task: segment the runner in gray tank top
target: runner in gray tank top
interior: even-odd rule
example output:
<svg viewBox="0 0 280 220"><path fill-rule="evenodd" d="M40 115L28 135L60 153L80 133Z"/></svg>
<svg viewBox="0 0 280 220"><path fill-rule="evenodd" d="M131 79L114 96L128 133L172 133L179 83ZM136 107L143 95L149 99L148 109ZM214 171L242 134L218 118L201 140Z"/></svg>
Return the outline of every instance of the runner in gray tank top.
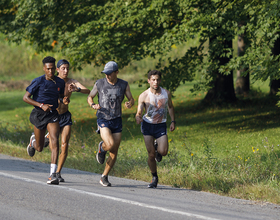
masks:
<svg viewBox="0 0 280 220"><path fill-rule="evenodd" d="M129 84L125 81L121 79L117 79L117 82L113 85L108 82L106 78L101 79L97 80L96 84L98 92L98 101L101 108L97 110L97 118L101 119L112 120L116 118L121 117L122 113L121 103L122 103L126 89L128 85Z"/></svg>
<svg viewBox="0 0 280 220"><path fill-rule="evenodd" d="M98 163L102 164L104 163L107 151L109 151L109 156L106 162L105 168L100 180L100 184L104 186L111 186L111 184L108 180L108 175L110 171L114 165L116 161L117 155L121 140L122 124L122 108L121 104L125 95L129 101L124 103L127 108L131 108L134 104L134 100L130 91L130 88L127 82L121 79L117 78L118 71L118 67L117 62L111 61L106 64L104 70L101 72L105 73L106 78L100 79L96 82L93 88L88 97L88 103L93 109L97 110L97 119L98 129L100 133L102 140L98 146L98 150L96 156ZM93 102L94 97L98 94L98 105Z"/></svg>

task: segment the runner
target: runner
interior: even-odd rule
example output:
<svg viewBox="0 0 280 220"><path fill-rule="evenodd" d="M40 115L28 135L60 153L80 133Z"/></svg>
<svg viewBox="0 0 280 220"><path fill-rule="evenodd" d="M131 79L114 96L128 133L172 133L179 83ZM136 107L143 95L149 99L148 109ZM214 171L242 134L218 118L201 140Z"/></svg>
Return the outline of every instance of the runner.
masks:
<svg viewBox="0 0 280 220"><path fill-rule="evenodd" d="M107 151L109 151L109 156L106 162L106 165L103 173L101 177L100 184L103 186L111 186L111 184L108 180L108 175L110 171L114 165L116 161L119 147L121 141L122 123L122 108L121 104L124 98L124 94L128 98L128 102L125 102L125 106L130 109L134 104L134 100L131 93L130 88L127 82L116 77L119 72L117 62L111 61L106 64L104 69L101 73L105 73L106 77L102 79L97 80L90 93L88 97L88 103L93 109L97 110L97 120L98 128L100 132L102 140L99 144L97 154L96 156L98 163L102 164L104 163ZM98 105L93 102L94 97L98 94Z"/></svg>
<svg viewBox="0 0 280 220"><path fill-rule="evenodd" d="M150 188L156 188L158 183L157 166L156 161L160 162L163 156L167 155L168 151L168 146L167 127L166 123L167 117L167 110L171 118L170 131L174 131L176 122L175 123L175 118L174 109L171 98L171 95L169 91L159 86L161 81L161 71L153 70L148 73L148 83L150 84L150 88L143 92L139 97L138 102L138 106L136 116L136 121L139 125L141 122L141 131L143 135L146 147L148 154L148 164L153 177L151 183L147 186ZM145 113L143 117L141 116L145 108Z"/></svg>
<svg viewBox="0 0 280 220"><path fill-rule="evenodd" d="M30 121L34 126L34 132L31 136L29 145L27 147L27 153L33 158L36 149L39 152L43 151L45 136L46 129L48 129L52 145L50 176L47 182L49 184L59 184L59 181L56 175L57 162L59 150L59 144L58 140L59 134L59 130L58 113L56 109L58 106L58 100L60 97L66 106L69 102L68 97L64 97L64 93L65 85L64 81L55 75L55 58L48 56L43 59L43 69L45 74L37 78L33 79L31 84L26 88L26 92L24 96L23 95L23 99L26 103L35 106L30 115Z"/></svg>
<svg viewBox="0 0 280 220"><path fill-rule="evenodd" d="M60 182L65 182L65 181L61 176L61 170L66 160L68 154L68 150L69 142L71 134L71 129L72 123L71 114L68 110L68 105L66 105L61 101L63 100L59 100L58 112L59 114L59 121L61 137L61 152L59 156L58 164L56 174L59 181ZM57 67L58 77L64 80L65 84L65 90L64 94L70 99L72 92L80 92L84 94L89 94L90 90L88 89L76 80L71 78L68 78L69 71L69 67L70 65L68 61L64 59L57 61ZM44 141L46 141L45 147L47 146L48 142L48 138Z"/></svg>

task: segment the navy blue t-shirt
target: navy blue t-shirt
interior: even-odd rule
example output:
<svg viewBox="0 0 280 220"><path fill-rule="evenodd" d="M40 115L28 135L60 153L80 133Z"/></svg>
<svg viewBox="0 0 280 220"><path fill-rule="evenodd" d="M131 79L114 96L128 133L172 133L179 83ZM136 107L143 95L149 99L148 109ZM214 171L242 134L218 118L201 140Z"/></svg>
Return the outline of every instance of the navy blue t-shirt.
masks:
<svg viewBox="0 0 280 220"><path fill-rule="evenodd" d="M27 91L33 96L33 100L34 100L41 103L53 105L51 108L54 110L58 107L58 102L59 94L64 94L65 84L64 80L56 76L54 78L55 83L51 80L46 80L45 75L36 78L32 80L31 84L26 88L26 92ZM39 107L34 106L37 108Z"/></svg>

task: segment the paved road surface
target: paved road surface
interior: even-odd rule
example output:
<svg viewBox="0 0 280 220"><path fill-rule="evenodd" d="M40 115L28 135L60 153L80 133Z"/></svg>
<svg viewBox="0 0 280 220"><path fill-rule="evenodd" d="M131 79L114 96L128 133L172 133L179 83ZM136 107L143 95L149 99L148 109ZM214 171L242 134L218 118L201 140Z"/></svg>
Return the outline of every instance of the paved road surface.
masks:
<svg viewBox="0 0 280 220"><path fill-rule="evenodd" d="M46 182L49 172L49 165L41 163L24 160L0 154L0 219L10 220L41 219L39 220L84 219L113 219L117 220L136 219L156 219L167 220L174 219L179 220L184 219L203 219L207 220L222 219L230 220L235 219L280 219L280 207L274 204L264 203L259 203L251 201L229 198L208 193L159 185L157 189L149 189L146 182L125 179L109 176L109 180L112 184L112 187L103 187L99 184L100 174L80 171L72 169L63 168L63 177L67 181L57 186L51 185L47 185Z"/></svg>

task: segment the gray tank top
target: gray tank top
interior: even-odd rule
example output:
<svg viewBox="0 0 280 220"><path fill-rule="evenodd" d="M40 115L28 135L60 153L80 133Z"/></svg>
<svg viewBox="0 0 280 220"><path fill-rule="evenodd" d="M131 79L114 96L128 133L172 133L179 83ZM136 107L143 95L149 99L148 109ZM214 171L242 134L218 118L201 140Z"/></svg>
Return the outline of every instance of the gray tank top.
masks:
<svg viewBox="0 0 280 220"><path fill-rule="evenodd" d="M101 108L97 111L96 116L97 114L97 118L102 119L111 120L122 116L122 108L121 104L124 98L124 96L128 82L124 81L125 80L119 79L117 80L116 84L112 85L108 82L106 78L101 79L97 80L96 84L98 92L98 101Z"/></svg>

